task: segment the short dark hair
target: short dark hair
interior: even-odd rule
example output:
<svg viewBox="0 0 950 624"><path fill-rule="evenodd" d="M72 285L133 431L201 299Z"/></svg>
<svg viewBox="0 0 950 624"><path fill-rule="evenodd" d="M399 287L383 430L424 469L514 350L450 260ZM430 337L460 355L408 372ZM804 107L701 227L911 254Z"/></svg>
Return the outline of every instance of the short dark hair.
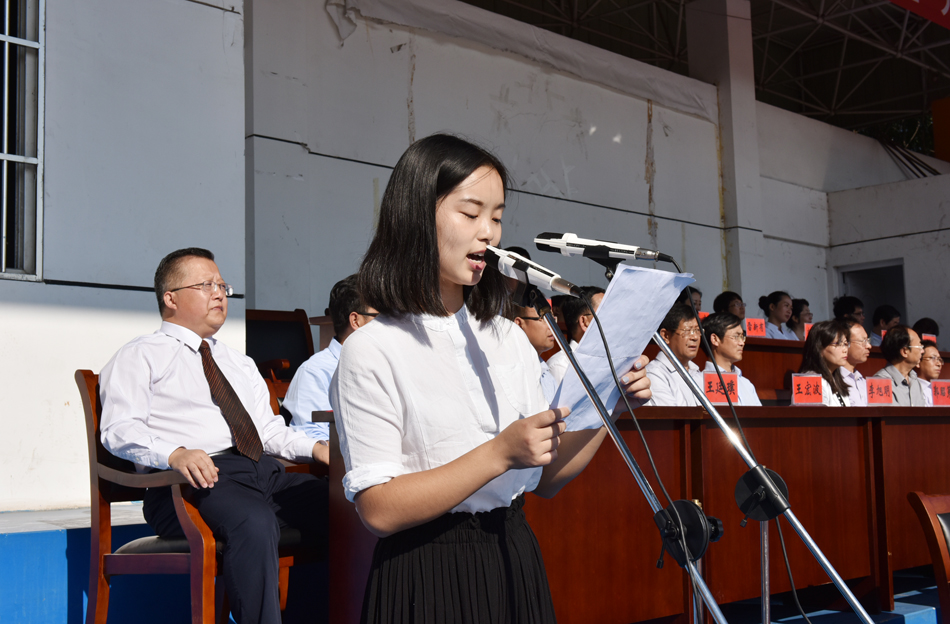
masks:
<svg viewBox="0 0 950 624"><path fill-rule="evenodd" d="M825 361L822 353L825 348L840 337L850 342L850 326L839 320L835 319L817 323L813 325L804 343L802 362L798 372L802 373L811 372L820 373L825 380L831 386L832 390L843 396L848 396L850 389L844 381L839 368L831 371Z"/></svg>
<svg viewBox="0 0 950 624"><path fill-rule="evenodd" d="M859 298L852 296L846 295L834 299L833 304L833 314L835 318L840 320L853 314L857 308L865 308L863 303Z"/></svg>
<svg viewBox="0 0 950 624"><path fill-rule="evenodd" d="M885 304L876 308L873 314L872 321L872 325L876 327L881 321L888 323L892 320L900 317L900 312L895 307Z"/></svg>
<svg viewBox="0 0 950 624"><path fill-rule="evenodd" d="M166 308L164 301L164 295L183 279L181 267L184 260L189 257L199 257L214 261L214 254L207 249L192 247L177 250L170 253L161 260L154 275L154 288L160 313L163 317Z"/></svg>
<svg viewBox="0 0 950 624"><path fill-rule="evenodd" d="M694 317L692 310L688 304L682 303L675 303L670 309L660 325L659 329L665 330L670 333L677 331L681 323L693 319Z"/></svg>
<svg viewBox="0 0 950 624"><path fill-rule="evenodd" d="M911 341L909 332L914 330L905 325L898 325L886 331L880 347L883 355L890 364L903 359L900 351L905 348L909 347Z"/></svg>
<svg viewBox="0 0 950 624"><path fill-rule="evenodd" d="M383 314L428 314L447 317L441 294L438 240L435 215L438 203L480 167L489 167L499 174L506 190L509 186L507 171L499 159L488 151L456 136L437 134L416 141L409 147L396 164L382 198L377 228L358 273L358 286L365 303ZM479 321L490 320L501 311L509 295L508 284L500 272L486 269L477 285L463 289L467 307ZM406 258L413 258L413 268L406 268Z"/></svg>
<svg viewBox="0 0 950 624"><path fill-rule="evenodd" d="M770 313L770 306L776 305L785 297L791 298L787 292L781 291L775 291L766 296L761 296L758 301L758 305L764 312L767 318Z"/></svg>
<svg viewBox="0 0 950 624"><path fill-rule="evenodd" d="M925 334L930 334L935 336L939 336L939 327L937 323L933 318L925 317L918 320L912 327L919 335Z"/></svg>
<svg viewBox="0 0 950 624"><path fill-rule="evenodd" d="M586 286L579 289L586 297L571 297L561 303L561 311L564 317L567 330L567 335L568 339L572 338L575 330L579 323L579 318L590 311L586 301L597 294L606 292L603 288L595 286Z"/></svg>
<svg viewBox="0 0 950 624"><path fill-rule="evenodd" d="M742 319L735 315L726 311L711 314L703 320L702 326L703 332L708 339L711 335L716 335L721 341L725 339L726 332L735 327L742 325ZM707 351L707 355L711 358L712 354ZM704 341L703 345L705 350L705 343Z"/></svg>
<svg viewBox="0 0 950 624"><path fill-rule="evenodd" d="M926 349L927 347L931 347L939 350L936 343L931 340L927 339L921 341L921 345Z"/></svg>
<svg viewBox="0 0 950 624"><path fill-rule="evenodd" d="M794 330L800 321L800 317L805 307L810 305L808 301L804 299L792 299L792 313L789 319L786 323L786 326ZM792 321L797 318L799 322L794 322Z"/></svg>
<svg viewBox="0 0 950 624"><path fill-rule="evenodd" d="M743 300L739 294L732 291L724 291L714 299L713 308L714 313L717 313L727 311L732 302L736 300L742 302Z"/></svg>
<svg viewBox="0 0 950 624"><path fill-rule="evenodd" d="M325 311L326 315L331 317L336 337L338 341L346 332L349 327L349 317L351 312L360 312L364 311L357 283L357 275L353 274L336 283L331 289L328 307Z"/></svg>

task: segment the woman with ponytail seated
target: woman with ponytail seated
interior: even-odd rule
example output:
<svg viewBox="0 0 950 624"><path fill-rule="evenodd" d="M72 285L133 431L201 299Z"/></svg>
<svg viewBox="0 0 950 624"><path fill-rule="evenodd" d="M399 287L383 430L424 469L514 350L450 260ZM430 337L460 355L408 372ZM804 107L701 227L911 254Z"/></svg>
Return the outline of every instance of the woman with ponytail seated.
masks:
<svg viewBox="0 0 950 624"><path fill-rule="evenodd" d="M758 305L763 311L767 320L766 325L766 338L771 339L798 340L798 336L785 325L792 316L792 300L788 293L781 291L775 291L768 295L759 298Z"/></svg>
<svg viewBox="0 0 950 624"><path fill-rule="evenodd" d="M814 324L805 342L802 363L798 373L813 374L821 374L822 400L824 405L831 407L850 407L849 388L842 377L841 368L846 365L850 342L850 327L838 319Z"/></svg>

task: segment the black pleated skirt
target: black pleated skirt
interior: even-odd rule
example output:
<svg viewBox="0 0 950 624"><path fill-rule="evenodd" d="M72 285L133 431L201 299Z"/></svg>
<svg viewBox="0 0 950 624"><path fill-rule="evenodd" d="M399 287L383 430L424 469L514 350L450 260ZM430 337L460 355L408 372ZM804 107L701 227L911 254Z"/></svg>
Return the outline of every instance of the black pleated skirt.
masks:
<svg viewBox="0 0 950 624"><path fill-rule="evenodd" d="M555 622L554 611L539 545L523 513L524 496L513 500L511 507L476 514L453 513L379 540L374 552L372 567L365 594L361 621L365 624L413 623L442 624L464 623L519 624L544 624Z"/></svg>

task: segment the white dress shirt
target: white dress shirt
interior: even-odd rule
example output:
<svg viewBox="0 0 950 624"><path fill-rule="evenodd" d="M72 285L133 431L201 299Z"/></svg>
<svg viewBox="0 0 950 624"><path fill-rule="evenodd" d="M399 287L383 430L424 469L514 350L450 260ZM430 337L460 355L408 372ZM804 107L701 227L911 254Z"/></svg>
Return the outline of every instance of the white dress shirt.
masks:
<svg viewBox="0 0 950 624"><path fill-rule="evenodd" d="M743 406L761 406L761 402L757 395L754 385L742 375L741 369L733 364L732 370L727 371L723 370L722 372L737 373L737 382L738 405ZM711 372L715 373L715 369L712 360L707 360L703 372Z"/></svg>
<svg viewBox="0 0 950 624"><path fill-rule="evenodd" d="M784 324L777 326L766 320L766 339L778 339L799 341L799 340L794 331L789 328Z"/></svg>
<svg viewBox="0 0 950 624"><path fill-rule="evenodd" d="M883 340L883 337L879 334L871 332L869 336L870 340L870 345L873 347L880 347Z"/></svg>
<svg viewBox="0 0 950 624"><path fill-rule="evenodd" d="M139 464L140 470L147 468L169 469L168 456L178 448L199 449L214 453L234 446L233 435L219 408L213 401L198 349L203 339L187 328L164 321L155 334L138 337L122 347L100 372L101 424L101 440L106 449L115 455ZM312 459L313 441L286 426L282 417L272 412L268 389L253 360L213 338L207 339L215 362L232 387L255 424L266 453L298 461Z"/></svg>
<svg viewBox="0 0 950 624"><path fill-rule="evenodd" d="M544 395L549 405L550 405L554 398L559 384L558 384L550 370L548 363L539 358L541 369L541 384Z"/></svg>
<svg viewBox="0 0 950 624"><path fill-rule="evenodd" d="M329 436L328 423L312 423L312 412L331 410L329 395L329 386L338 365L341 345L334 337L327 347L312 356L298 368L289 386L282 405L292 416L292 425L295 430L304 431L311 439L327 440Z"/></svg>
<svg viewBox="0 0 950 624"><path fill-rule="evenodd" d="M549 358L547 363L551 373L557 386L561 383L567 371L570 367L570 361L565 353L562 349ZM576 350L580 344L572 339L569 342L569 346L572 351Z"/></svg>
<svg viewBox="0 0 950 624"><path fill-rule="evenodd" d="M924 400L927 407L933 407L933 395L931 383L930 381L922 379L918 377L918 381L921 386L923 393Z"/></svg>
<svg viewBox="0 0 950 624"><path fill-rule="evenodd" d="M540 384L541 371L538 357L523 330L500 316L487 323L480 323L464 308L449 317L381 315L346 339L330 394L340 435L340 443L347 470L343 483L347 498L352 501L360 491L402 475L432 469L448 463L492 439L514 421L549 409ZM536 487L541 474L541 467L508 471L489 482L451 511L476 513L510 505L513 498Z"/></svg>
<svg viewBox="0 0 950 624"><path fill-rule="evenodd" d="M645 370L647 375L651 382L650 388L653 396L648 405L665 406L697 406L701 404L686 383L674 367L672 363L665 353L661 351L656 358L648 363ZM699 368L693 361L688 361L688 371L702 389L702 375Z"/></svg>
<svg viewBox="0 0 950 624"><path fill-rule="evenodd" d="M853 372L844 367L840 367L840 371L845 384L849 386L850 390L847 398L851 407L863 407L867 406L867 383L865 378L856 368Z"/></svg>

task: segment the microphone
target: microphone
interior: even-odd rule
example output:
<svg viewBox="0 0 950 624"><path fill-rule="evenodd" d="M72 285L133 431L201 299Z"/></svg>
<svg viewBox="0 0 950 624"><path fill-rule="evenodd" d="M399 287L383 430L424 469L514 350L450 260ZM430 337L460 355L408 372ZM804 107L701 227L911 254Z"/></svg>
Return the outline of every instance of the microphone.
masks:
<svg viewBox="0 0 950 624"><path fill-rule="evenodd" d="M486 264L506 276L520 282L533 285L547 290L577 297L581 296L579 288L548 269L527 259L516 253L487 246L484 256Z"/></svg>
<svg viewBox="0 0 950 624"><path fill-rule="evenodd" d="M534 240L539 250L557 253L567 256L580 255L594 259L623 259L654 260L672 262L672 258L666 254L653 250L645 249L635 246L597 240L579 238L575 233L566 233L562 234L546 232L538 235Z"/></svg>

